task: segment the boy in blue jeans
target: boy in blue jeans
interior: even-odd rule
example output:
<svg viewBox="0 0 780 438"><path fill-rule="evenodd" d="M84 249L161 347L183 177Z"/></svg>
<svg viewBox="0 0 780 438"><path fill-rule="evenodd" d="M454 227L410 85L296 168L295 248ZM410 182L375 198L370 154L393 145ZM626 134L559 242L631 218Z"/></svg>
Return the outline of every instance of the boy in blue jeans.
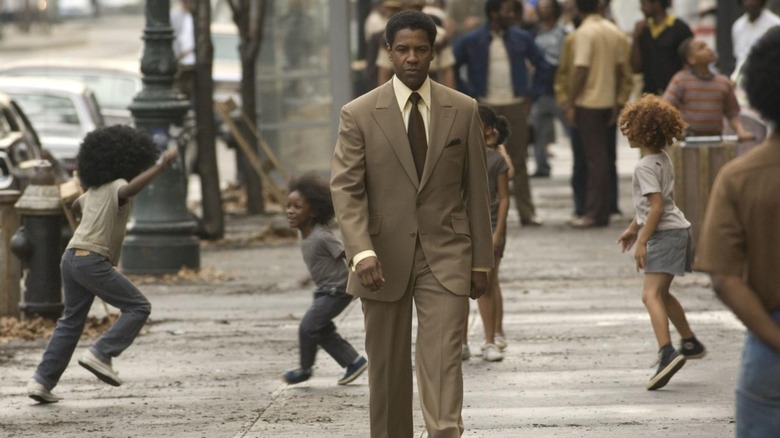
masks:
<svg viewBox="0 0 780 438"><path fill-rule="evenodd" d="M132 207L132 198L174 161L178 154L176 149L167 150L155 164L160 152L147 134L127 126L117 125L98 129L86 135L77 156L78 170L82 187L87 191L74 202L73 210L81 220L62 257L61 272L64 289L64 312L47 346L42 359L27 387L28 396L40 403L56 403L61 399L51 392L67 367L79 340L95 296L120 309L121 315L109 330L79 358L78 363L109 385L119 386L123 383L112 366L112 360L129 347L144 325L151 311L151 305L141 292L123 275L114 268L118 263L128 217Z"/></svg>

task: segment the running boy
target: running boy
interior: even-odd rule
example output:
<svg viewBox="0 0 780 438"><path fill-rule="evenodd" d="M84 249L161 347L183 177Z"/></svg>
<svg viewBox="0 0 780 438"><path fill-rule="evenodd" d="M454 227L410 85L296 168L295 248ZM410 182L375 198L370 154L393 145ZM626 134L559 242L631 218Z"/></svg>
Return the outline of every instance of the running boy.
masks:
<svg viewBox="0 0 780 438"><path fill-rule="evenodd" d="M42 359L27 387L28 396L41 403L54 403L61 399L50 391L56 386L67 366L80 338L93 300L97 296L121 311L120 318L79 358L78 363L109 385L120 387L122 383L112 365L112 360L129 347L144 325L150 313L151 305L141 292L123 275L113 268L118 264L127 221L132 205L131 199L175 160L178 154L176 149L167 150L155 165L160 152L147 134L127 126L116 125L98 129L88 134L81 145L77 158L77 166L81 185L87 191L74 202L73 210L81 220L62 257L61 266L64 300L64 311L47 346Z"/></svg>
<svg viewBox="0 0 780 438"><path fill-rule="evenodd" d="M305 176L289 183L287 214L289 226L299 230L302 238L301 249L305 263L316 287L313 304L305 314L299 327L300 368L285 372L281 379L288 384L298 384L311 378L318 346L320 346L337 361L339 365L345 369L345 374L338 381L338 385L344 385L353 381L368 368L367 359L359 354L350 344L339 335L332 320L350 304L352 297L345 292L348 274L343 243L329 231L327 225L335 216L329 186L314 176Z"/></svg>
<svg viewBox="0 0 780 438"><path fill-rule="evenodd" d="M673 202L673 168L669 155L663 150L675 139L683 139L685 124L676 109L656 96L648 94L637 101L628 105L622 113L619 122L620 129L627 138L631 147L640 149L643 157L636 165L633 176L633 197L635 208L635 216L631 223L618 239L624 253L636 243L635 256L637 271L644 270L644 280L642 300L647 309L659 348L659 364L656 372L647 385L647 390L655 390L665 386L674 374L682 367L687 359L697 359L706 355L706 349L696 338L689 326L682 306L670 292L670 286L675 276L691 272L692 254L690 224ZM676 351L672 346L668 323L670 319L682 338L680 352Z"/></svg>

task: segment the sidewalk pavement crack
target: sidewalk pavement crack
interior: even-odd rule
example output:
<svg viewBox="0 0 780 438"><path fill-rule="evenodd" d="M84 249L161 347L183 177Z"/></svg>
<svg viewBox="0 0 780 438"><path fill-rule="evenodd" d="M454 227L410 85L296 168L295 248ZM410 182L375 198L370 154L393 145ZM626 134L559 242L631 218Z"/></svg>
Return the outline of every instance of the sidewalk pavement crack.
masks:
<svg viewBox="0 0 780 438"><path fill-rule="evenodd" d="M284 385L276 390L271 394L270 401L263 407L258 410L256 416L248 421L241 427L236 435L234 435L234 438L242 438L246 437L248 433L252 430L254 426L262 417L267 410L275 403L279 396L286 392L287 386L288 385Z"/></svg>

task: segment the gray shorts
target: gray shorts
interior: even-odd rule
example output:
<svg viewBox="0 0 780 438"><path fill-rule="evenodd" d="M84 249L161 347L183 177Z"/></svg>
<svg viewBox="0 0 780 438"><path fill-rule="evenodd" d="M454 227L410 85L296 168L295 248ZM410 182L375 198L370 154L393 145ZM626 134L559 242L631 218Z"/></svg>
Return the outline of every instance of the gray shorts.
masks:
<svg viewBox="0 0 780 438"><path fill-rule="evenodd" d="M651 236L647 244L647 261L645 271L647 273L665 273L677 276L683 275L687 272L692 272L692 239L690 229L658 230Z"/></svg>

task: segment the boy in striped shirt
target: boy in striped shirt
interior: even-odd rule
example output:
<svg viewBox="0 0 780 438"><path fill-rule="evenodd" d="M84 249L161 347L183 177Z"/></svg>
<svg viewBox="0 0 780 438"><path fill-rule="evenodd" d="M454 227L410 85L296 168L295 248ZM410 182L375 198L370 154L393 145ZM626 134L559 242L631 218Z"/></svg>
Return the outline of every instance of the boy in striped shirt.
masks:
<svg viewBox="0 0 780 438"><path fill-rule="evenodd" d="M701 39L689 38L682 42L678 51L685 66L682 70L675 74L662 96L680 111L684 120L688 125L687 136L697 136L722 135L724 116L737 134L740 140L750 140L754 136L743 128L739 118L740 108L734 92L734 85L726 76L712 72L710 66L716 59L716 53Z"/></svg>

